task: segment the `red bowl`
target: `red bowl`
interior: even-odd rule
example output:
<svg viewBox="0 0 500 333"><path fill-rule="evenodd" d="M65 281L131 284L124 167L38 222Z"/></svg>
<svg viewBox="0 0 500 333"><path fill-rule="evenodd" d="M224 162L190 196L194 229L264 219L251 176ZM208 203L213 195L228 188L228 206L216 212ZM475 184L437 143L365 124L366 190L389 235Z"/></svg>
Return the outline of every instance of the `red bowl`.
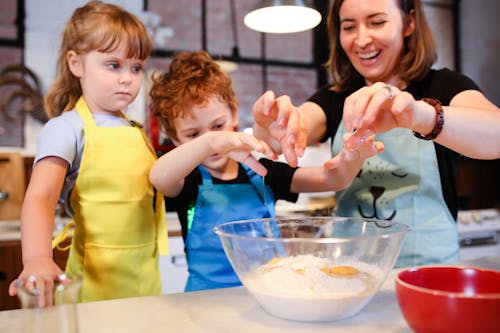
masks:
<svg viewBox="0 0 500 333"><path fill-rule="evenodd" d="M409 326L418 333L449 332L457 333L462 332L500 332L500 271L466 267L431 266L406 269L398 274L395 284L397 297L400 309Z"/></svg>

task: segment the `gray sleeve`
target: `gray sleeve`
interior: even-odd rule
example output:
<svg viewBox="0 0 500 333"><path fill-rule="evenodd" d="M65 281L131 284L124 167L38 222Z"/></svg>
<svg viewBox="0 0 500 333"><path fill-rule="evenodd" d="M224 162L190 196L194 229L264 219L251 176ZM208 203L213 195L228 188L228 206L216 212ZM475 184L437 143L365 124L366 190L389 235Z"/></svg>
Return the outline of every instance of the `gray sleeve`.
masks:
<svg viewBox="0 0 500 333"><path fill-rule="evenodd" d="M66 212L69 216L73 216L73 212L70 206L69 198L77 177L81 161L84 143L83 122L75 111L64 112L61 116L49 120L44 126L38 138L37 151L34 162L34 165L40 160L46 157L53 156L61 158L67 161L69 165L68 169L59 200L63 205Z"/></svg>
<svg viewBox="0 0 500 333"><path fill-rule="evenodd" d="M34 162L35 164L40 160L46 157L53 156L61 158L67 161L70 169L77 167L75 164L75 159L79 159L81 155L80 149L83 148L83 125L80 119L72 116L73 115L63 115L49 120L44 126L38 138L37 147L37 151Z"/></svg>

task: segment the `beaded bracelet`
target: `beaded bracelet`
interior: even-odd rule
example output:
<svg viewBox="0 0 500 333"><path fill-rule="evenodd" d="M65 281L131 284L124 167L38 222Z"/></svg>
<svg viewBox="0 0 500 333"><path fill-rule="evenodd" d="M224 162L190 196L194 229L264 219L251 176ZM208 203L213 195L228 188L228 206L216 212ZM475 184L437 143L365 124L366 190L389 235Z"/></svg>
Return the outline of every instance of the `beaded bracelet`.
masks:
<svg viewBox="0 0 500 333"><path fill-rule="evenodd" d="M427 103L433 106L436 112L435 121L434 127L430 133L426 135L423 135L414 131L413 132L414 136L420 139L427 140L433 140L439 135L443 128L444 124L444 114L441 102L439 100L430 98L423 98L422 100Z"/></svg>

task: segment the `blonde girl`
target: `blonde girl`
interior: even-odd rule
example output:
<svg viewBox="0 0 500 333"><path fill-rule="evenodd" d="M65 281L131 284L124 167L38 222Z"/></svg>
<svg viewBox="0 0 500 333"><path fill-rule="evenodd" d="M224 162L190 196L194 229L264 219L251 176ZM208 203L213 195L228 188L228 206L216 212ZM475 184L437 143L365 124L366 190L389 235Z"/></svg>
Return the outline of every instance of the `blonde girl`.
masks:
<svg viewBox="0 0 500 333"><path fill-rule="evenodd" d="M75 10L64 30L58 61L58 77L46 97L46 111L52 119L45 125L40 135L32 174L23 205L21 222L23 269L19 277L10 287L10 295L16 295L16 284L27 284L44 295L62 272L52 258L52 242L55 207L60 200L68 213L73 219L69 228L74 225L74 233L65 272L81 275L83 279L80 300L87 301L161 294L158 254L166 244L165 211L162 196L156 196L154 189L148 179L149 171L156 157L140 126L124 117L123 111L136 97L140 89L144 63L150 53L152 45L146 29L137 17L117 6L97 1L93 1Z"/></svg>

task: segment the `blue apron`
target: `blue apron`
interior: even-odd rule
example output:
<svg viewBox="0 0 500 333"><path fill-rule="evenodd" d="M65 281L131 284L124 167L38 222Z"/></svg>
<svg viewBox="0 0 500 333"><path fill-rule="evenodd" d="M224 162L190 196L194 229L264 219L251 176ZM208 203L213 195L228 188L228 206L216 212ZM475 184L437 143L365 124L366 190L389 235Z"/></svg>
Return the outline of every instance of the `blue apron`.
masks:
<svg viewBox="0 0 500 333"><path fill-rule="evenodd" d="M406 129L397 128L385 133L377 134L377 139L385 144L385 151L365 161L360 174L355 179L350 187L337 193L335 214L341 216L356 216L397 221L408 225L411 230L406 234L396 267L414 266L459 261L459 244L456 224L444 200L435 149L433 142L414 138L411 131ZM340 151L343 140L344 127L341 121L333 142L332 151L334 155Z"/></svg>
<svg viewBox="0 0 500 333"><path fill-rule="evenodd" d="M211 175L204 167L198 166L202 176L202 185L199 186L194 215L186 239L186 247L189 275L185 291L191 291L239 286L241 283L226 256L219 237L213 232L213 228L221 223L246 219L275 217L274 198L270 186L265 185L262 177L246 166L242 164L249 178L250 183L231 184L213 184Z"/></svg>

